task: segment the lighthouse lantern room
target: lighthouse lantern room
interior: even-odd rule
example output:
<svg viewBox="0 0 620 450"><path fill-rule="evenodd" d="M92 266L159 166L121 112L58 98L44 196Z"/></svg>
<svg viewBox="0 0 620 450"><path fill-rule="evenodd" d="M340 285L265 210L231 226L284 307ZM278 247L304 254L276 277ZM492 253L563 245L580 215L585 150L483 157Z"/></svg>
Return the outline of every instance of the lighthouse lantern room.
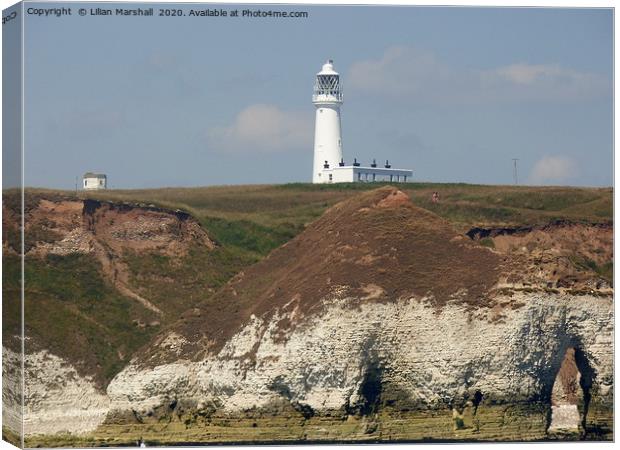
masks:
<svg viewBox="0 0 620 450"><path fill-rule="evenodd" d="M358 182L386 181L395 182L404 182L411 180L412 170L392 169L387 159L384 167L377 167L376 160L369 166L363 166L355 160L352 165L348 165L344 162L342 147L340 106L343 102L342 86L339 75L334 69L333 62L330 58L322 67L321 71L317 73L312 100L316 108L315 132L314 141L313 183Z"/></svg>

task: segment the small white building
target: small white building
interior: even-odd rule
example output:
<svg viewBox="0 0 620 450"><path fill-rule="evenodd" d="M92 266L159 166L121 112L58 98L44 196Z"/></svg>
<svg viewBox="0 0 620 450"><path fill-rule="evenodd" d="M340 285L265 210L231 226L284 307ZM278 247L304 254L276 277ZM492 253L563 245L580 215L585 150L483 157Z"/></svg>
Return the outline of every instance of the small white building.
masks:
<svg viewBox="0 0 620 450"><path fill-rule="evenodd" d="M99 190L107 188L107 176L104 174L100 174L88 172L83 175L83 190Z"/></svg>
<svg viewBox="0 0 620 450"><path fill-rule="evenodd" d="M378 167L375 160L369 166L363 166L355 159L353 165L348 165L344 162L342 148L340 107L343 102L342 87L338 73L334 69L332 60L328 60L316 76L313 98L313 103L316 108L315 133L314 142L313 183L366 182L404 182L411 181L413 171L406 169L393 169L387 160L383 167Z"/></svg>

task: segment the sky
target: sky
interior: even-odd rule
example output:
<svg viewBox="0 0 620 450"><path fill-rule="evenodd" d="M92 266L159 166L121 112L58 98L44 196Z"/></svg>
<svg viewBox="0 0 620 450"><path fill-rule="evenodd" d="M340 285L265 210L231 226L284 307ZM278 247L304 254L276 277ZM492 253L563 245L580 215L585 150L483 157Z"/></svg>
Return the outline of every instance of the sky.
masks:
<svg viewBox="0 0 620 450"><path fill-rule="evenodd" d="M172 186L307 182L311 180L315 107L311 100L314 77L328 57L332 59L343 83L342 138L345 161L382 162L388 158L394 168L413 169L414 181L513 184L513 158L517 158L519 184L550 185L611 186L613 181L613 17L611 9L583 9L268 5L169 5L184 12L184 17L158 17L158 3L154 17L78 16L78 8L116 8L119 4L25 3L27 8L71 7L74 15L61 17L25 15L24 112L25 185L73 189L76 177L88 171L105 172L111 188L144 188ZM189 9L208 9L243 10L308 11L308 18L189 17ZM147 4L124 4L125 9Z"/></svg>

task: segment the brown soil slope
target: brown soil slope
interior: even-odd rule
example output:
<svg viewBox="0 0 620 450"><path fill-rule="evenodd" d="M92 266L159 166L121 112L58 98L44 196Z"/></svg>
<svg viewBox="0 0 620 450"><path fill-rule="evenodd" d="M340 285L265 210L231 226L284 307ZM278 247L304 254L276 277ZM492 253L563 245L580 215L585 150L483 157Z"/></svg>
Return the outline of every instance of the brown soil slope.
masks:
<svg viewBox="0 0 620 450"><path fill-rule="evenodd" d="M130 264L137 260L140 266L147 266L148 260L162 261L171 266L189 267L197 257L207 261L218 249L198 221L185 212L146 205L101 201L49 194L27 194L25 213L25 300L23 308L25 318L26 352L46 350L71 362L80 374L93 376L101 389L128 362L134 351L144 345L165 325L179 318L180 313L207 297L214 286L187 270L170 282L177 295L152 295L143 288L151 282L148 271L136 272ZM3 208L3 344L15 351L21 351L21 301L19 218L19 203L5 196Z"/></svg>
<svg viewBox="0 0 620 450"><path fill-rule="evenodd" d="M320 312L324 299L337 291L340 297L348 296L356 302L394 301L400 298L415 298L430 302L439 308L447 302L464 302L472 306L486 305L489 300L488 292L499 281L503 256L455 232L447 221L426 210L413 206L406 194L394 188L386 187L365 193L335 205L297 237L274 251L266 258L235 277L212 297L186 313L173 327L173 331L185 337L184 356L196 360L221 349L225 342L253 315L260 317L272 315L276 310L294 312L295 322L283 321L279 324L284 334L307 316ZM151 352L143 355L143 361L159 362L178 357L166 353L164 349L157 350L157 346L165 337L165 333L158 338Z"/></svg>
<svg viewBox="0 0 620 450"><path fill-rule="evenodd" d="M509 256L512 261L513 273L508 280L527 286L542 286L548 289L569 289L575 291L597 291L603 294L611 295L613 282L613 223L601 223L575 222L564 220L556 220L543 225L525 227L473 228L466 234L471 238L492 246L497 252Z"/></svg>

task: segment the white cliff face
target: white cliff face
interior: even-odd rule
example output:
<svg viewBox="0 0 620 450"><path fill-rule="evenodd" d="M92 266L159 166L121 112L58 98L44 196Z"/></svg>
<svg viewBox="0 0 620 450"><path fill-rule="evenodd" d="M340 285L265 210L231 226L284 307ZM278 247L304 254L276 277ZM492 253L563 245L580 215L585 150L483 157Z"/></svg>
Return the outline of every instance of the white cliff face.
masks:
<svg viewBox="0 0 620 450"><path fill-rule="evenodd" d="M3 346L2 351L2 424L16 434L21 435L22 427L22 378L21 357L19 353L14 352Z"/></svg>
<svg viewBox="0 0 620 450"><path fill-rule="evenodd" d="M78 434L93 431L105 418L109 408L109 401L107 395L97 388L91 378L80 376L73 366L67 361L46 351L41 351L26 355L25 364L25 381L23 426L24 424L24 435L66 433ZM15 432L21 431L21 383L15 382L4 385L5 381L19 378L3 376L3 424ZM14 367L19 367L21 356L5 347L3 351L3 359L11 361ZM5 361L3 368L7 366Z"/></svg>
<svg viewBox="0 0 620 450"><path fill-rule="evenodd" d="M371 371L379 371L382 385L397 388L412 402L429 405L448 404L478 390L487 398L511 401L529 400L550 392L567 346L579 347L596 375L594 387L598 396L611 399L613 359L613 299L605 297L560 295L545 293L515 293L512 297L499 298L496 307L470 310L461 305L451 304L439 310L422 301L403 299L393 303L359 302L348 299L332 299L322 314L305 320L286 336L281 335L277 325L285 314L277 312L268 322L253 316L243 329L232 338L217 355L198 362L184 360L151 368L131 364L113 379L107 390L113 411L133 410L143 415L161 404L169 404L176 400L189 400L199 405L214 404L231 413L255 407L265 407L275 400L284 399L310 406L315 410L335 409L358 403L362 384Z"/></svg>
<svg viewBox="0 0 620 450"><path fill-rule="evenodd" d="M283 335L277 325L285 316L294 317L297 311L278 312L267 321L254 316L216 355L197 362L184 360L180 348L184 338L172 332L160 345L179 355L178 362L148 368L132 363L113 379L105 394L97 389L92 379L80 376L70 363L45 351L27 355L25 366L26 384L24 418L25 434L83 433L95 430L111 411L135 411L139 414L147 414L159 406L181 400L192 402L199 408L211 405L230 413L257 407L267 407L282 399L308 406L317 411L353 407L361 400L362 385L372 371L378 372L382 386L395 388L411 403L433 406L451 404L478 390L484 397L513 402L536 398L551 388L567 347L572 346L580 349L595 373L594 394L611 402L613 377L613 307L611 298L605 297L521 293L499 299L495 307L468 310L462 305L450 304L438 310L422 300L404 299L390 303L364 302L335 298L328 301L323 313L306 319L287 335ZM4 424L15 430L20 430L19 400L20 386L17 378L4 376ZM4 347L4 360L19 364L19 355ZM523 305L513 310L509 305Z"/></svg>

